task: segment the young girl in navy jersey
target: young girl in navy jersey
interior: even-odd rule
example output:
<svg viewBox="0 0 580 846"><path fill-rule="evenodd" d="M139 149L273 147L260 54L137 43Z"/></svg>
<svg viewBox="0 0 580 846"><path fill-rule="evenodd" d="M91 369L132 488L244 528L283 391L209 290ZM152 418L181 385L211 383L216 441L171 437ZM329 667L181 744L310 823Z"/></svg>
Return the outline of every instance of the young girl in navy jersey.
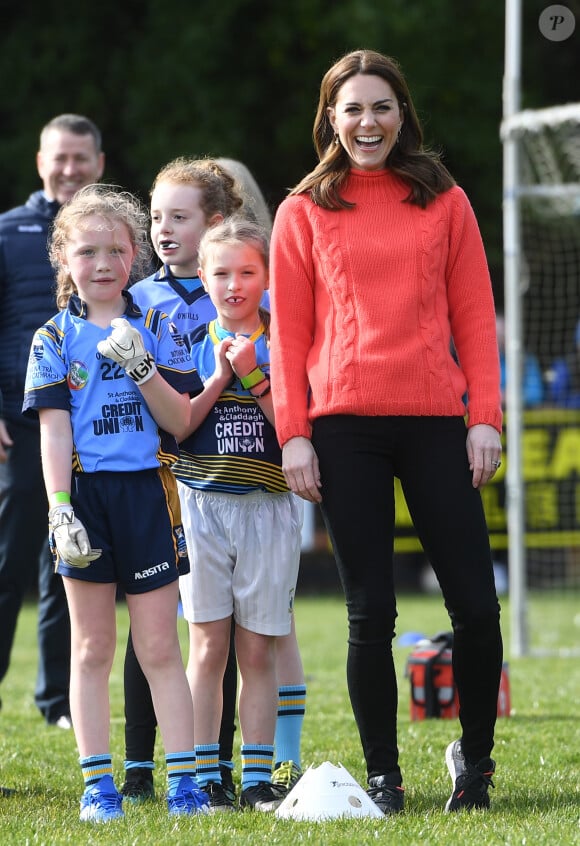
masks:
<svg viewBox="0 0 580 846"><path fill-rule="evenodd" d="M168 777L168 806L170 814L193 814L207 807L207 798L194 781L193 711L177 635L178 576L189 569L175 481L170 466L178 456L177 442L189 420L189 395L202 387L192 367L175 367L176 345L161 311L137 308L126 288L130 273L145 254L147 215L135 198L107 185L84 188L57 214L49 252L57 273L57 304L62 310L35 333L29 361L23 411L39 413L43 470L50 507L49 522L56 569L63 576L72 626L71 713L85 785L80 814L81 821L106 822L123 816L122 799L113 782L109 737L108 682L115 651L117 584L124 588L137 655L150 685L165 748Z"/></svg>
<svg viewBox="0 0 580 846"><path fill-rule="evenodd" d="M242 735L242 778L241 807L273 812L286 793L271 782L278 696L275 641L291 632L292 610L300 556L302 509L301 501L289 492L281 468L281 453L275 435L269 377L268 314L259 307L268 284L268 236L259 226L242 218L232 218L206 230L199 247L200 276L217 312L217 318L186 338L196 368L204 383L204 391L191 400L190 437L181 444L181 461L187 461L188 472L180 489L184 524L192 572L179 579L185 619L190 623L190 649L188 672L194 706L197 771L200 780L219 784L218 753L219 701L230 636L231 618L235 619L236 650L242 683L238 706Z"/></svg>

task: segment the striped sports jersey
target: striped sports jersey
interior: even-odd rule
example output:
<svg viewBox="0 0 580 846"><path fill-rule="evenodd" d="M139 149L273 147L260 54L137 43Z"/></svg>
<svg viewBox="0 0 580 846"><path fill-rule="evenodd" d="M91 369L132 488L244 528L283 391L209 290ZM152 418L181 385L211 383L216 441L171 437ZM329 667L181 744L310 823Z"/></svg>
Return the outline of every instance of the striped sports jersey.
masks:
<svg viewBox="0 0 580 846"><path fill-rule="evenodd" d="M152 416L139 389L121 366L98 352L97 343L111 335L111 327L101 328L86 319L86 305L76 296L71 296L67 308L57 314L36 332L32 343L26 378L23 412L28 413L43 408L62 409L70 412L73 435L73 471L78 472L119 471L136 471L173 463L178 455L177 444L173 436L159 428ZM198 393L203 386L189 359L185 362L180 346L170 333L168 317L154 309L142 311L135 306L129 293L123 292L127 302L124 317L141 331L146 349L153 354L158 370L168 383L182 393Z"/></svg>
<svg viewBox="0 0 580 846"><path fill-rule="evenodd" d="M237 378L222 393L206 418L197 430L180 444L180 459L174 467L177 477L185 484L193 488L238 494L260 491L279 493L288 490L281 468L281 453L273 427L264 415L249 390L244 389ZM209 325L185 337L187 344L191 346L192 361L202 380L208 379L215 370L214 345L229 335L214 319ZM257 364L265 373L269 373L269 356L266 337L262 326L250 339L255 343Z"/></svg>
<svg viewBox="0 0 580 846"><path fill-rule="evenodd" d="M168 315L170 331L178 343L184 335L203 326L216 317L216 310L199 277L189 278L178 278L174 276L169 266L165 265L154 274L134 284L130 289L133 300L142 310L154 307ZM189 353L185 345L180 343L180 351L189 361Z"/></svg>

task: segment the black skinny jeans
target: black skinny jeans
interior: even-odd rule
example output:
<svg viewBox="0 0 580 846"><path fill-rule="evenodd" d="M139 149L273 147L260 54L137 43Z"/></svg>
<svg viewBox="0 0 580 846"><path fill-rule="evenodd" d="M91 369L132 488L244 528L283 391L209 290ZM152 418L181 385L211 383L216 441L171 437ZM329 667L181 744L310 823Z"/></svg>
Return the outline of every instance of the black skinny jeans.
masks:
<svg viewBox="0 0 580 846"><path fill-rule="evenodd" d="M491 753L503 654L499 619L500 611L495 588L487 529L479 492L473 489L466 451L466 428L462 418L418 417L362 417L337 415L319 418L314 422L312 441L320 462L322 486L322 511L333 547L346 600L349 627L347 681L351 703L361 739L369 777L388 773L395 783L400 775L397 738L397 686L392 651L397 612L393 577L394 511L394 476L399 477L417 533L438 579L454 631L453 669L459 697L463 752L468 761L475 762Z"/></svg>

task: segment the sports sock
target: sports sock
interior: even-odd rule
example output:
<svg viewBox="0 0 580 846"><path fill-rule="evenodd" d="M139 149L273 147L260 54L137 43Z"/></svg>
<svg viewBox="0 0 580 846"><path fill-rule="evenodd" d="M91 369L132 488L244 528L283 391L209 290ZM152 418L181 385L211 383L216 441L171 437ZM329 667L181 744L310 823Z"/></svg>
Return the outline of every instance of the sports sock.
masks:
<svg viewBox="0 0 580 846"><path fill-rule="evenodd" d="M261 782L271 782L273 755L273 745L247 744L242 744L241 748L242 770L242 790L254 786Z"/></svg>
<svg viewBox="0 0 580 846"><path fill-rule="evenodd" d="M196 766L196 781L201 786L205 786L209 781L222 782L221 775L219 768L219 742L212 744L195 745Z"/></svg>
<svg viewBox="0 0 580 846"><path fill-rule="evenodd" d="M180 781L183 776L189 776L195 780L195 751L185 751L180 753L167 753L165 757L166 761L168 785L168 794L171 796L175 795Z"/></svg>
<svg viewBox="0 0 580 846"><path fill-rule="evenodd" d="M306 684L298 684L296 685L284 685L279 687L279 700L275 736L276 766L285 761L292 761L301 768L301 735L305 711L306 689Z"/></svg>
<svg viewBox="0 0 580 846"><path fill-rule="evenodd" d="M132 769L139 768L152 770L156 767L153 761L140 761L124 760L124 767L126 771Z"/></svg>
<svg viewBox="0 0 580 846"><path fill-rule="evenodd" d="M81 766L82 773L86 788L92 787L99 782L102 777L106 775L112 776L112 757L110 752L102 755L90 756L84 758L80 758L79 762Z"/></svg>

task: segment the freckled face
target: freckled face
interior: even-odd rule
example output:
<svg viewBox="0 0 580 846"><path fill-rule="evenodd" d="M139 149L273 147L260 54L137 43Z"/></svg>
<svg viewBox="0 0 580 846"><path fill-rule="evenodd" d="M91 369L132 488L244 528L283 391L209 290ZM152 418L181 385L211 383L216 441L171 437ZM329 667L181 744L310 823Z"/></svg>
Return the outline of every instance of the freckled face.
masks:
<svg viewBox="0 0 580 846"><path fill-rule="evenodd" d="M349 158L352 167L364 170L377 170L385 167L386 159L396 143L398 134L403 118L395 93L389 83L380 76L368 74L358 74L348 79L339 90L335 104L327 109L330 122Z"/></svg>
<svg viewBox="0 0 580 846"><path fill-rule="evenodd" d="M100 302L108 302L118 297L127 284L132 264L138 249L133 245L126 225L120 221L108 221L97 215L91 215L84 220L82 228L71 229L62 257L63 264L68 270L77 288L80 298L89 304Z"/></svg>

